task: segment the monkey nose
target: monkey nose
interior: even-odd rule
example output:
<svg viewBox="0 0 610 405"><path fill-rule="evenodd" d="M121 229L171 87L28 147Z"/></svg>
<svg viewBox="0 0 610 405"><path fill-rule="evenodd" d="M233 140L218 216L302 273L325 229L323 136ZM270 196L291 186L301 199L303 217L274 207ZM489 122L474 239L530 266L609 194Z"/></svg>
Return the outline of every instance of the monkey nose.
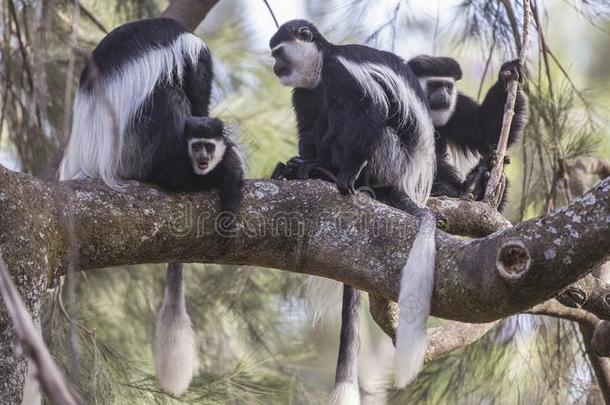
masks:
<svg viewBox="0 0 610 405"><path fill-rule="evenodd" d="M275 75L279 77L284 76L289 74L289 70L288 67L281 63L275 63L273 69Z"/></svg>

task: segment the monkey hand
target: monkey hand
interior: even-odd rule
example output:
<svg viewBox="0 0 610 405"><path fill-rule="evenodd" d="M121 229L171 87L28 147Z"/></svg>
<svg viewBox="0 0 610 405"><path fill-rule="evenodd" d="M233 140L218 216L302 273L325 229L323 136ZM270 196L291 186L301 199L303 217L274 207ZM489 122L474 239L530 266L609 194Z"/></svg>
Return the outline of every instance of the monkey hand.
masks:
<svg viewBox="0 0 610 405"><path fill-rule="evenodd" d="M319 164L317 160L313 159L309 160L305 159L295 156L288 161L287 164L286 178L303 180L311 178L311 173Z"/></svg>
<svg viewBox="0 0 610 405"><path fill-rule="evenodd" d="M339 191L342 195L355 194L356 190L355 187L355 183L358 174L352 174L342 169L337 177L336 184Z"/></svg>
<svg viewBox="0 0 610 405"><path fill-rule="evenodd" d="M278 163L271 176L272 181L273 180L282 180L286 179L287 169L287 165L282 162L278 162Z"/></svg>
<svg viewBox="0 0 610 405"><path fill-rule="evenodd" d="M519 83L523 83L525 79L525 68L521 64L519 60L512 60L514 61L507 62L503 64L500 70L499 76L499 80L507 83L511 81L518 81Z"/></svg>

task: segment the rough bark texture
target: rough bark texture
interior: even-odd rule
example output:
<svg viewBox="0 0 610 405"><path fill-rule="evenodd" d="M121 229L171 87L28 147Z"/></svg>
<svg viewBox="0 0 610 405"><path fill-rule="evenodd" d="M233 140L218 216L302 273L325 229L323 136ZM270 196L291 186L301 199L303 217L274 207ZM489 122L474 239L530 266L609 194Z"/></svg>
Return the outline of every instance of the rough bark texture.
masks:
<svg viewBox="0 0 610 405"><path fill-rule="evenodd" d="M252 180L246 182L243 210L238 222L238 231L230 238L220 238L215 230L217 198L214 193L173 195L133 182L123 193L110 190L98 181L77 181L58 184L45 182L0 168L0 244L14 279L31 312L37 315L39 298L49 276L66 272L68 257L68 236L63 213L69 209L73 213L75 238L78 242L78 260L83 270L130 264L175 261L254 265L323 276L344 282L387 299L396 301L401 271L417 229L411 217L362 195L341 197L333 186L319 181L293 182ZM610 180L606 180L570 206L544 218L532 220L481 239L464 240L437 231L438 253L432 315L462 322L490 322L524 310L553 296L608 258L610 251L610 215L608 211ZM6 316L3 312L0 319L1 356L0 371L0 402L18 403L24 366L15 355ZM516 279L507 280L496 270L499 256L507 267L515 266L524 270ZM501 254L516 245L528 252L526 256Z"/></svg>

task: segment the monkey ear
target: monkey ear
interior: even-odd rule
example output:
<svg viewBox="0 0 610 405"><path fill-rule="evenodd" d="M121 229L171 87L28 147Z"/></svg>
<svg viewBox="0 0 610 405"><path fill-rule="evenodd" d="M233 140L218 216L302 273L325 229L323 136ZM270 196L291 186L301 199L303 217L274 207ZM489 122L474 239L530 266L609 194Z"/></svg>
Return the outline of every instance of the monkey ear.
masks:
<svg viewBox="0 0 610 405"><path fill-rule="evenodd" d="M309 28L310 27L303 26L305 27L300 27L297 32L297 38L300 40L308 42L313 42L313 34Z"/></svg>

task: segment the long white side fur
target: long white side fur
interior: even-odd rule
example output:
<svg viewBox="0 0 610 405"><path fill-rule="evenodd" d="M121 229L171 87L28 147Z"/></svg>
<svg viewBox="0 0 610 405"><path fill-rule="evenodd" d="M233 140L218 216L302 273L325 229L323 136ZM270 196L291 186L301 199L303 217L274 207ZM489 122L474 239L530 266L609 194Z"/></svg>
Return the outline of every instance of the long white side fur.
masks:
<svg viewBox="0 0 610 405"><path fill-rule="evenodd" d="M359 389L357 381L355 382L343 382L335 386L331 392L329 398L329 405L360 405L360 396Z"/></svg>
<svg viewBox="0 0 610 405"><path fill-rule="evenodd" d="M412 246L408 259L402 271L399 299L399 318L396 339L395 362L395 385L401 389L414 380L423 364L427 346L426 325L430 312L432 291L433 293L436 249L435 240L436 221L433 215L427 212L421 218L420 227Z"/></svg>
<svg viewBox="0 0 610 405"><path fill-rule="evenodd" d="M467 150L448 144L447 153L447 160L455 169L461 181L464 181L469 173L478 163L481 157L480 153L476 151Z"/></svg>
<svg viewBox="0 0 610 405"><path fill-rule="evenodd" d="M398 183L406 194L420 206L424 206L430 194L436 167L435 140L435 132L429 111L404 79L387 66L371 63L357 63L338 56L339 61L363 88L366 94L389 116L391 100L399 100L399 124L406 127L410 113L417 124L418 142L412 156L407 156L395 132L389 128L371 162L381 176L391 177L398 173L403 176ZM427 345L426 325L430 312L430 303L434 279L436 249L434 236L436 227L436 222L432 214L425 213L406 264L402 271L401 284L399 299L399 322L396 341L395 370L395 379L397 387L403 387L415 378L422 367ZM388 184L396 184L395 179L387 178ZM391 99L386 92L386 88L392 92Z"/></svg>
<svg viewBox="0 0 610 405"><path fill-rule="evenodd" d="M403 159L407 167L401 172L403 176L400 182L404 192L419 205L423 206L429 197L434 177L436 163L434 129L427 107L408 84L406 80L398 75L395 71L387 66L368 62L358 63L342 57L336 57L339 61L362 87L366 93L384 112L388 117L392 100L398 100L399 110L399 122L401 127L406 126L411 113L417 125L418 142L411 158ZM389 90L393 93L390 98L385 89ZM385 161L386 166L389 161Z"/></svg>
<svg viewBox="0 0 610 405"><path fill-rule="evenodd" d="M125 143L125 135L137 118L137 112L150 95L159 82L172 80L174 70L178 81L182 80L187 62L196 63L198 56L207 49L202 41L190 33L180 35L170 46L147 51L145 54L117 68L112 75L101 77L89 93L80 88L76 94L73 111L73 119L70 140L60 168L60 180L88 177L102 178L109 187L116 189L121 188L120 179L125 171L133 168L121 167L121 156ZM136 163L132 167L142 167Z"/></svg>
<svg viewBox="0 0 610 405"><path fill-rule="evenodd" d="M178 285L171 285L174 283L167 282L161 309L157 318L154 348L156 375L163 390L177 397L187 390L197 365L197 354L195 336L190 318L186 310L184 292L184 279Z"/></svg>
<svg viewBox="0 0 610 405"><path fill-rule="evenodd" d="M303 284L304 294L306 301L306 307L307 313L311 320L314 326L322 322L338 320L340 316L342 301L343 284L337 281L326 278L314 276L308 276Z"/></svg>

